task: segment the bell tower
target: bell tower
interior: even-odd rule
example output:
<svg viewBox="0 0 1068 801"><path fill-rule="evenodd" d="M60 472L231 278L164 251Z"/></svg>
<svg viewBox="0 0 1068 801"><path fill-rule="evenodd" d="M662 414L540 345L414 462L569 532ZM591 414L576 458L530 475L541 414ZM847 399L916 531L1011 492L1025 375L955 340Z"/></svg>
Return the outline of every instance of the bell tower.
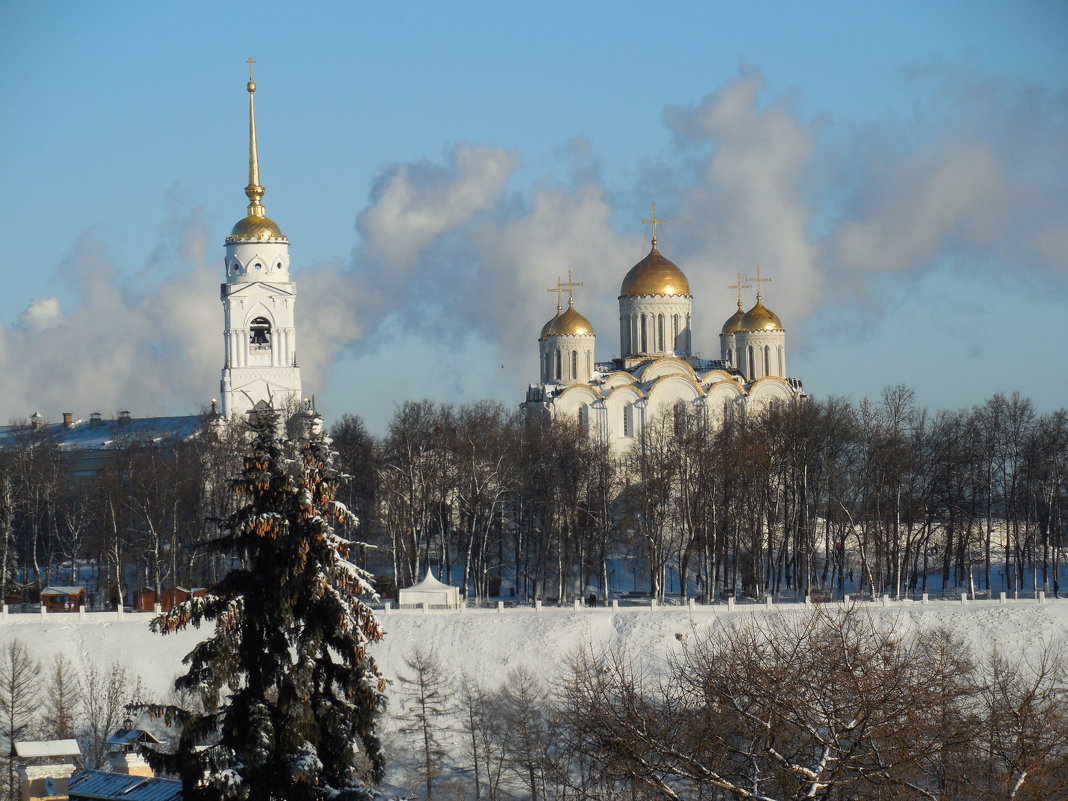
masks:
<svg viewBox="0 0 1068 801"><path fill-rule="evenodd" d="M301 381L297 362L294 311L296 288L290 278L289 240L266 214L261 202L265 189L260 183L255 121L254 96L256 89L252 72L254 60L249 58L249 183L244 190L249 201L246 216L235 224L225 243L225 282L220 286L224 315L224 361L220 385L223 416L243 415L261 402L281 411L301 401Z"/></svg>

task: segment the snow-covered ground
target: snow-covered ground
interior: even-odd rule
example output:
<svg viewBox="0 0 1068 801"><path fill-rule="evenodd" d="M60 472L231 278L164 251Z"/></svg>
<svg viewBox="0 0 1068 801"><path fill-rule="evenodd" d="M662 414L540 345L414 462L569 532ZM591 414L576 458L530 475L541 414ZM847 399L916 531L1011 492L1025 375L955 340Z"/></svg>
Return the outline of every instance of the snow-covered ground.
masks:
<svg viewBox="0 0 1068 801"><path fill-rule="evenodd" d="M643 608L564 608L444 611L407 610L378 613L387 637L373 649L383 673L392 680L405 671L404 659L420 646L436 655L454 674L464 671L491 686L497 686L511 668L522 664L542 676L552 677L568 655L584 645L618 644L655 655L681 647L676 636L742 615L804 614L802 605L778 605L770 612L762 606L737 606L733 612L724 604L714 606ZM189 629L177 635L159 636L149 630L150 613L108 613L74 614L11 614L0 625L0 647L17 638L27 643L45 666L59 653L67 654L77 668L83 661L109 665L117 661L143 678L147 691L162 698L168 692L174 677L184 670L180 660L211 629ZM1033 654L1047 642L1068 648L1068 599L1050 599L1041 604L1031 599L1000 603L996 601L933 601L927 605L912 601L859 604L881 621L895 621L903 628L940 625L956 633L982 656L995 644L1008 654Z"/></svg>

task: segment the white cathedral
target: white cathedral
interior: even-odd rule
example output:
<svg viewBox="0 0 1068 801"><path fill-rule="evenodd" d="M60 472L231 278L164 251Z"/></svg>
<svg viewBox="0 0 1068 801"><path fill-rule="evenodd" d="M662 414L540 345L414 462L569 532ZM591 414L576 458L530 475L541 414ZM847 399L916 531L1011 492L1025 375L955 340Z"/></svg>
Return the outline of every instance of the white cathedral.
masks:
<svg viewBox="0 0 1068 801"><path fill-rule="evenodd" d="M619 299L620 357L600 364L594 360L596 337L591 322L574 308L573 288L582 285L558 279L554 292L570 294L566 311L558 300L556 315L544 325L539 338L540 382L529 386L523 408L528 414L577 419L590 435L604 439L617 451L623 451L657 416L681 406L702 411L709 424L715 424L729 407L760 408L771 402L804 396L801 379L787 377L785 331L778 316L764 305L759 285L771 280L761 277L759 266L752 281L758 286L754 306L743 312L741 289L750 288L738 277L737 311L724 323L719 338L720 360L703 360L692 355L691 320L693 297L685 273L658 251L656 209L653 203L652 228L652 246L648 255L631 268L622 281Z"/></svg>
<svg viewBox="0 0 1068 801"><path fill-rule="evenodd" d="M249 97L249 183L244 192L249 200L246 216L236 223L226 240L225 271L227 281L220 286L224 314L224 358L220 386L223 417L243 415L255 407L266 405L279 410L294 409L301 401L301 380L297 362L294 311L296 288L290 277L289 241L273 220L267 217L261 201L266 189L260 184L255 122L254 94L257 85L253 82L250 58Z"/></svg>

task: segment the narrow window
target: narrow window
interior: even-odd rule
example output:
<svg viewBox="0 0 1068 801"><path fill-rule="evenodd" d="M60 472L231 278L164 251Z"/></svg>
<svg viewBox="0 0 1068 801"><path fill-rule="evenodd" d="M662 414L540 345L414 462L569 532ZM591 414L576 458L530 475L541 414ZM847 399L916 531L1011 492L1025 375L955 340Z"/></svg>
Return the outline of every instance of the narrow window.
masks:
<svg viewBox="0 0 1068 801"><path fill-rule="evenodd" d="M632 431L630 413L630 408L624 405L623 410L623 436L628 437L632 436Z"/></svg>
<svg viewBox="0 0 1068 801"><path fill-rule="evenodd" d="M555 355L555 378L557 381L561 380L562 374L562 358L560 350L556 350Z"/></svg>
<svg viewBox="0 0 1068 801"><path fill-rule="evenodd" d="M640 322L640 352L644 353L648 352L648 342L647 319L646 315L642 314Z"/></svg>
<svg viewBox="0 0 1068 801"><path fill-rule="evenodd" d="M764 364L763 375L766 376L770 374L770 350L769 346L764 346Z"/></svg>
<svg viewBox="0 0 1068 801"><path fill-rule="evenodd" d="M679 314L673 314L673 328L672 341L674 350L680 350L679 336L680 332L679 323Z"/></svg>
<svg viewBox="0 0 1068 801"><path fill-rule="evenodd" d="M748 375L749 380L754 380L754 350L752 346L747 347L747 362L745 371Z"/></svg>
<svg viewBox="0 0 1068 801"><path fill-rule="evenodd" d="M572 350L571 355L571 374L570 378L573 380L577 379L578 375L578 360L577 351Z"/></svg>

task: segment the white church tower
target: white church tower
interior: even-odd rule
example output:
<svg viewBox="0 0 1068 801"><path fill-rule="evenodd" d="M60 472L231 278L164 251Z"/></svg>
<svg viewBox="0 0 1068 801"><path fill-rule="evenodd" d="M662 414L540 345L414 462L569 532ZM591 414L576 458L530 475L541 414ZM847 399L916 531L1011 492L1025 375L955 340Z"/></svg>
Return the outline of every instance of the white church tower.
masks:
<svg viewBox="0 0 1068 801"><path fill-rule="evenodd" d="M296 358L294 315L296 289L290 278L289 240L267 215L261 202L265 189L260 185L255 123L254 96L256 86L252 78L253 59L249 59L250 77L248 82L250 125L249 185L244 189L248 199L247 216L235 225L226 240L225 272L227 281L220 286L224 314L224 363L221 380L222 411L224 416L243 415L259 403L282 410L301 401L301 380Z"/></svg>

